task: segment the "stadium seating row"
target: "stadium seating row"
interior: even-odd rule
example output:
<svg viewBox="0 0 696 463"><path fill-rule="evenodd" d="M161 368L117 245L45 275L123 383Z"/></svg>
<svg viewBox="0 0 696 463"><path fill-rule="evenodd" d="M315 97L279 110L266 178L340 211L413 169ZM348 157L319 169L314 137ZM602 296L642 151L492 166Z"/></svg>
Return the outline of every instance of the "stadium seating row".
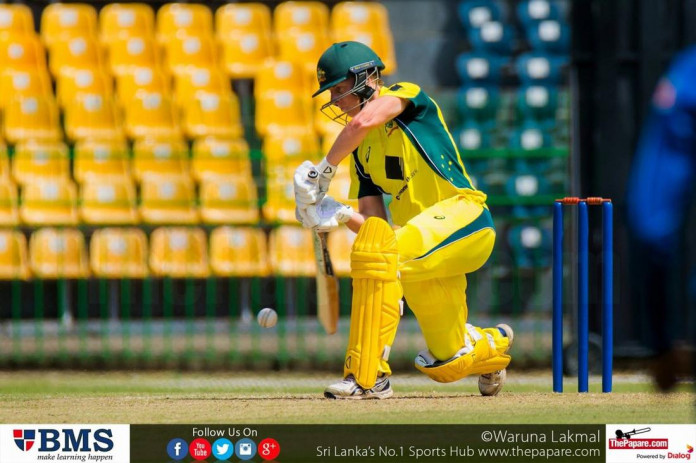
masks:
<svg viewBox="0 0 696 463"><path fill-rule="evenodd" d="M503 74L506 69L514 68L516 74L523 86L540 85L560 85L563 81L563 68L567 65L568 59L563 56L555 56L547 53L534 51L521 54L515 58L505 57L473 51L458 55L455 63L458 75L464 84L476 84L499 85L503 79Z"/></svg>
<svg viewBox="0 0 696 463"><path fill-rule="evenodd" d="M260 228L236 228L225 226L212 230L209 239L203 230L198 228L164 227L153 230L149 238L140 228L100 228L91 235L88 253L84 235L80 230L71 228L42 228L32 232L27 249L26 236L18 231L0 230L0 279L57 278L85 278L92 276L103 278L143 278L148 276L182 278L187 277L202 278L210 276L229 277L248 277L273 275L294 276L315 276L316 264L313 257L311 231L295 226L283 226L271 230L269 236ZM349 275L349 255L354 235L344 227L330 234L329 245L337 274L345 276Z"/></svg>
<svg viewBox="0 0 696 463"><path fill-rule="evenodd" d="M9 180L0 180L0 225L7 226L75 225L82 223L93 225L178 224L257 224L261 217L258 205L257 184L250 174L237 173L230 175L209 175L202 178L197 189L189 175L146 175L141 179L139 190L128 177L101 176L87 177L79 186L79 197L77 185L67 177L34 177L21 187L21 195L17 195L17 187ZM263 217L266 222L296 223L294 195L290 181L295 164L274 166L266 177L265 201L262 208ZM350 180L346 175L340 175L332 183L329 194L342 198L347 198ZM353 207L357 207L356 201L348 201Z"/></svg>
<svg viewBox="0 0 696 463"><path fill-rule="evenodd" d="M100 228L90 236L88 252L84 233L75 228L42 228L32 232L27 249L26 235L18 231L0 230L0 280L39 278L86 278L90 276L101 278L144 278L148 276L181 278L230 277L263 277L271 275L310 277L315 276L316 264L313 257L311 231L295 226L282 226L271 230L269 234L258 228L222 226L212 230L209 237L200 228L163 227L153 230L149 239L143 230L136 228ZM510 228L507 233L507 243L517 266L521 268L541 268L549 266L551 236L546 228L535 225L522 224ZM329 234L329 248L336 274L341 277L350 276L350 250L355 234L343 227Z"/></svg>
<svg viewBox="0 0 696 463"><path fill-rule="evenodd" d="M467 0L460 2L458 10L460 18L468 33L469 40L473 48L477 51L503 55L509 55L519 48L518 42L520 39L516 25L506 19L500 4L494 0ZM555 2L547 0L525 0L518 3L517 14L524 37L532 50L561 55L567 54L570 43L570 30L561 14L558 6Z"/></svg>
<svg viewBox="0 0 696 463"><path fill-rule="evenodd" d="M137 55L143 59L154 58L160 53L165 55L171 70L175 71L178 60L219 60L231 78L248 78L254 76L258 67L265 59L276 56L287 60L314 65L319 55L332 41L353 40L362 41L373 47L387 62L389 73L396 69L391 33L387 12L383 5L375 2L340 2L330 11L324 3L316 1L289 1L280 3L272 13L266 3L229 3L213 12L205 3L168 3L159 8L156 15L152 7L144 3L113 3L105 5L98 14L93 6L85 4L53 3L42 10L40 29L41 41L48 47L64 48L69 55L79 55L84 59L98 59L99 48L107 49L112 60L124 54ZM0 5L0 36L18 37L35 31L31 10L23 4Z"/></svg>

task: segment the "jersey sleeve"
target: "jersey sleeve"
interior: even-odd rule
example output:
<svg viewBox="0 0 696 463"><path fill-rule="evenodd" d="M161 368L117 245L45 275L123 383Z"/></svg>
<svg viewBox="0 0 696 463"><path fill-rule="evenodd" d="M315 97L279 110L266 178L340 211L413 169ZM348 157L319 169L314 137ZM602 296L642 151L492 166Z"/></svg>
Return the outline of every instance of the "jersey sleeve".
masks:
<svg viewBox="0 0 696 463"><path fill-rule="evenodd" d="M416 119L422 117L431 108L432 104L429 97L422 90L418 85L407 82L400 82L384 88L381 94L383 96L395 96L402 99L409 100L410 104L399 117L401 119L405 121L409 119Z"/></svg>

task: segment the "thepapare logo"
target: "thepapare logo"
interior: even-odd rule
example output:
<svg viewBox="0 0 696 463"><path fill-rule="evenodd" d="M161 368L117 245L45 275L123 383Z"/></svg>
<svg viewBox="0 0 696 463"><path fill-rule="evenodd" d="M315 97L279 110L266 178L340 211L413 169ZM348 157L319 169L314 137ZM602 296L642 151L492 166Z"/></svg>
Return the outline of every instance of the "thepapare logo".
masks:
<svg viewBox="0 0 696 463"><path fill-rule="evenodd" d="M68 452L72 451L85 452L108 452L112 450L114 446L112 429L102 428L96 430L88 429L37 429L39 443L38 452ZM27 430L24 430L24 439L26 448L22 449L15 436L15 441L21 450L28 450L32 447L27 443Z"/></svg>
<svg viewBox="0 0 696 463"><path fill-rule="evenodd" d="M35 430L30 430L14 429L13 432L14 441L18 448L23 451L27 451L31 449L35 442Z"/></svg>

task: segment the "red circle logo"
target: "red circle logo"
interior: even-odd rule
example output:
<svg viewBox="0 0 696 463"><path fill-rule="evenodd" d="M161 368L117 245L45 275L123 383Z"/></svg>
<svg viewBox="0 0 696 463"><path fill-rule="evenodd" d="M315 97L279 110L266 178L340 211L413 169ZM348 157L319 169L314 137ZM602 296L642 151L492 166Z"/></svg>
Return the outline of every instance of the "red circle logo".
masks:
<svg viewBox="0 0 696 463"><path fill-rule="evenodd" d="M205 439L201 438L197 438L190 443L189 448L190 455L196 460L204 460L212 455L212 451L211 444Z"/></svg>
<svg viewBox="0 0 696 463"><path fill-rule="evenodd" d="M280 446L276 440L272 438L265 438L259 443L258 448L258 454L265 460L272 460L278 457L280 453Z"/></svg>

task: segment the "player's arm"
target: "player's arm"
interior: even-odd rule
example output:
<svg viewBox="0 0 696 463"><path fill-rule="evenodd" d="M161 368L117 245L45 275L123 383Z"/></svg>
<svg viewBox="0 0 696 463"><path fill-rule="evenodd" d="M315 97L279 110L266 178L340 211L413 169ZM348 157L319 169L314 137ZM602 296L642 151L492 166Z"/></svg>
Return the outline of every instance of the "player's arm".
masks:
<svg viewBox="0 0 696 463"><path fill-rule="evenodd" d="M388 95L379 97L367 102L356 116L352 118L339 134L326 157L326 162L334 166L336 166L357 148L366 136L370 129L382 125L398 116L405 110L410 100Z"/></svg>
<svg viewBox="0 0 696 463"><path fill-rule="evenodd" d="M381 195L376 196L367 196L361 197L358 201L359 212L354 211L351 218L346 222L346 226L353 232L358 233L360 228L367 218L372 217L378 217L386 220L387 218L385 206Z"/></svg>

